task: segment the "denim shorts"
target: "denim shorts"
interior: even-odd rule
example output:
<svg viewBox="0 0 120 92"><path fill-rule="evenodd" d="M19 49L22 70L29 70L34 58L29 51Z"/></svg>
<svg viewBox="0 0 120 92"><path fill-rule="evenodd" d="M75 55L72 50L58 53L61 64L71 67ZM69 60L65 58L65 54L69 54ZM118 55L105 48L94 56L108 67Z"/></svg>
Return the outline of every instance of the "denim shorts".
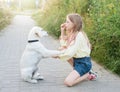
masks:
<svg viewBox="0 0 120 92"><path fill-rule="evenodd" d="M76 70L80 75L81 76L82 76L90 71L91 67L92 67L91 58L89 57L84 57L82 58L73 58L74 62L74 70Z"/></svg>

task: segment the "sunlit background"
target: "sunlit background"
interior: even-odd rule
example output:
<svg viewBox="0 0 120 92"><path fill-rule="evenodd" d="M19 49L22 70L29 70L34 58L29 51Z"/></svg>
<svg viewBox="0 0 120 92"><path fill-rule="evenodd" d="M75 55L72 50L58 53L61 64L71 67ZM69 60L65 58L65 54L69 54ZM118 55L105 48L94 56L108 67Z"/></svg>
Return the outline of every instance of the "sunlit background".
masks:
<svg viewBox="0 0 120 92"><path fill-rule="evenodd" d="M18 10L31 9L37 9L35 8L39 9L37 8L43 9L45 4L47 0L0 0L0 8L3 7L9 8L15 10L20 9Z"/></svg>

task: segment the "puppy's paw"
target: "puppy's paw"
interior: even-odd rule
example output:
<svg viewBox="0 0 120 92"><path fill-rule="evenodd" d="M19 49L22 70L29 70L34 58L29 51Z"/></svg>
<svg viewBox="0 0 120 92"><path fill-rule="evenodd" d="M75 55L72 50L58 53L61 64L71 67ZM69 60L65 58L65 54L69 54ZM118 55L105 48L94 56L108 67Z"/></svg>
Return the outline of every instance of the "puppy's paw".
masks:
<svg viewBox="0 0 120 92"><path fill-rule="evenodd" d="M39 82L35 79L31 79L29 80L24 80L27 82L35 84Z"/></svg>
<svg viewBox="0 0 120 92"><path fill-rule="evenodd" d="M65 53L65 50L61 50L60 53L61 54Z"/></svg>
<svg viewBox="0 0 120 92"><path fill-rule="evenodd" d="M38 73L36 73L33 77L33 79L39 80L43 80L45 78Z"/></svg>
<svg viewBox="0 0 120 92"><path fill-rule="evenodd" d="M44 77L40 75L35 79L40 80L44 80Z"/></svg>

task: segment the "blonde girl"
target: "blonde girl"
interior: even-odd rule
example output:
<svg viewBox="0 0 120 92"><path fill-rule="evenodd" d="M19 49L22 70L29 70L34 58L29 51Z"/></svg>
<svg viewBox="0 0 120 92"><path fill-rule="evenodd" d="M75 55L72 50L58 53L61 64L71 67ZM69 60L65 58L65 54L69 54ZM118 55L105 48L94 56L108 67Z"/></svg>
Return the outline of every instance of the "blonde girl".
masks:
<svg viewBox="0 0 120 92"><path fill-rule="evenodd" d="M61 60L65 60L66 62L66 60L73 66L73 70L70 73L66 78L64 82L64 84L68 86L72 86L78 83L87 78L88 78L89 74L89 72L92 66L91 61L90 55L91 49L89 40L86 34L83 30L83 28L82 30L83 24L81 16L79 14L73 13L75 14L68 14L66 18L66 22L62 24L61 25L61 32L60 41L61 47L58 49L62 50L66 50L65 51L63 54L59 55L59 57Z"/></svg>

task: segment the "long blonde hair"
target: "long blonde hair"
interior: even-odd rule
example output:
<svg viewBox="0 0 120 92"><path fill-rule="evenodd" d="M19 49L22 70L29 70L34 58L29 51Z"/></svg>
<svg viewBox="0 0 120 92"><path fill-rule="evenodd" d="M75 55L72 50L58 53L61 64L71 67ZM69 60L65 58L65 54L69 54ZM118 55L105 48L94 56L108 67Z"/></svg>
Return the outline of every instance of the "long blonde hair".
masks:
<svg viewBox="0 0 120 92"><path fill-rule="evenodd" d="M74 32L80 32L81 31L82 32L84 36L87 41L88 46L91 48L91 45L89 40L86 34L83 30L83 24L82 19L80 15L76 13L71 13L73 14L68 14L67 16L74 25L73 33Z"/></svg>

